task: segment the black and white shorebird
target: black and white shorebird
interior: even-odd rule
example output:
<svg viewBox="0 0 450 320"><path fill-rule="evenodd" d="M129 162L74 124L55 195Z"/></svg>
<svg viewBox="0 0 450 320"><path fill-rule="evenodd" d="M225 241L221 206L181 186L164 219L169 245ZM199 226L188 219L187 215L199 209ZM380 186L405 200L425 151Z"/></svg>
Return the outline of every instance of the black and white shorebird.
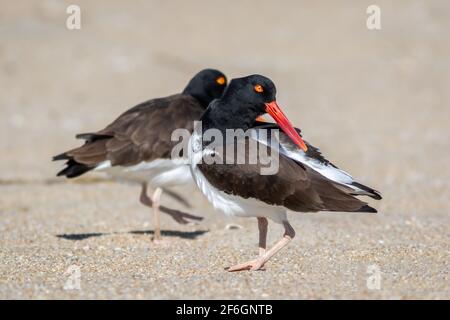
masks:
<svg viewBox="0 0 450 320"><path fill-rule="evenodd" d="M175 129L186 129L192 132L194 121L198 120L212 100L220 97L225 89L227 80L222 72L212 69L205 69L196 74L189 82L181 94L177 94L162 98L153 99L142 103L130 109L121 115L104 129L94 133L78 134L77 138L85 140L85 144L79 147L56 156L52 160L66 160L66 167L56 175L71 178L77 177L91 171L104 171L114 178L125 181L138 183L142 186L140 200L144 205L152 207L154 212L154 236L157 241L161 238L160 227L159 210L168 214L178 222L184 224L191 220L201 220L202 218L175 210L160 206L160 199L163 188L190 183L192 179L188 165L181 159L171 158L172 148L178 143L170 138ZM147 194L147 187L155 189L151 198Z"/></svg>
<svg viewBox="0 0 450 320"><path fill-rule="evenodd" d="M349 174L335 166L323 157L319 150L303 140L300 134L300 130L293 127L276 102L276 89L272 80L260 75L252 75L243 78L233 79L220 99L212 101L190 139L188 152L192 175L200 189L214 207L230 216L249 217L256 217L258 222L260 255L257 259L230 267L228 271L253 270L260 270L271 257L290 242L296 233L287 219L287 209L298 212L336 211L351 212L378 212L373 208L354 196L365 195L377 199L381 199L379 192L355 181ZM260 149L264 147L269 149L271 157L278 159L278 170L271 174L260 174L265 161L249 162L252 143ZM285 232L282 238L270 249L266 251L266 240L268 224L268 218L284 226ZM219 143L220 139L204 139L208 129L213 129L220 132L225 136L228 129L241 129L245 134L230 141L226 139ZM254 119L267 112L277 123L254 122ZM244 163L236 162L239 150L244 153ZM262 129L277 129L265 132L266 139L262 139ZM227 148L230 144L234 145L231 149ZM245 148L238 148L241 143Z"/></svg>

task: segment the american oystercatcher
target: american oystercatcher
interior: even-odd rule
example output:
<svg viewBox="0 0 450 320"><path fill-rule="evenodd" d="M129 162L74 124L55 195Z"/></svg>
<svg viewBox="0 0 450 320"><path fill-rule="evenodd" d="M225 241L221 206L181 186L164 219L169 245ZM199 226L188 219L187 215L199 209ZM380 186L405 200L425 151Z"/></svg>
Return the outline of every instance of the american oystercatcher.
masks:
<svg viewBox="0 0 450 320"><path fill-rule="evenodd" d="M113 178L141 184L140 200L144 205L152 207L154 212L154 236L157 241L161 238L159 216L159 210L168 214L178 222L183 224L188 223L188 219L201 220L202 218L175 210L160 206L160 199L163 188L184 184L192 181L189 167L184 160L171 158L172 149L178 142L170 140L173 130L184 128L192 132L194 121L198 120L212 100L220 97L225 89L227 80L222 72L212 69L205 69L196 74L189 82L181 94L177 94L163 98L153 99L142 103L130 109L121 115L104 129L94 133L78 134L77 138L85 140L85 144L79 147L56 156L52 160L66 160L66 167L56 175L71 178L77 177L89 171L105 171ZM151 198L147 194L148 186L155 189Z"/></svg>
<svg viewBox="0 0 450 320"><path fill-rule="evenodd" d="M298 212L336 211L351 212L378 212L373 208L354 196L359 195L366 195L376 199L381 199L379 192L355 181L349 174L335 166L323 157L319 150L303 140L300 134L300 130L293 127L276 102L276 89L272 80L260 75L253 75L242 78L233 79L220 99L212 101L196 126L189 142L188 151L192 175L197 185L215 208L230 216L256 217L258 222L260 256L254 260L230 267L227 271L260 270L271 257L290 242L295 233L287 218L287 209ZM252 144L258 148L253 150L268 149L267 155L278 160L278 170L268 174L261 174L263 165L266 160L260 159L254 163L249 162ZM283 225L285 230L284 236L270 250L266 250L266 240L268 224L267 218ZM227 137L229 129L240 130L245 134L233 136L233 139L219 139L211 133L210 129ZM260 122L252 120L267 112L277 123ZM239 149L244 153L244 161L239 163L236 158ZM245 147L240 149L240 144Z"/></svg>

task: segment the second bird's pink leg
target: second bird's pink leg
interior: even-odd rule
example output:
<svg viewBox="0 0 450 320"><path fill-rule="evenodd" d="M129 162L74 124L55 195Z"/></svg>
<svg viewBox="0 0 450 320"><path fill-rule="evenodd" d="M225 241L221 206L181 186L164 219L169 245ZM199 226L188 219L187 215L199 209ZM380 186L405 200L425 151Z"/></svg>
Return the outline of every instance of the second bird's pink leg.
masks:
<svg viewBox="0 0 450 320"><path fill-rule="evenodd" d="M162 192L162 188L157 188L154 192L151 198L147 195L147 189L148 187L146 183L143 183L141 187L140 202L147 206L152 207L153 211L154 223L154 238L157 242L161 240L160 217L160 200Z"/></svg>
<svg viewBox="0 0 450 320"><path fill-rule="evenodd" d="M160 200L162 193L162 189L157 187L152 196L152 203L154 222L154 236L155 241L161 241L160 217Z"/></svg>
<svg viewBox="0 0 450 320"><path fill-rule="evenodd" d="M173 218L177 222L181 224L188 224L193 222L189 220L201 221L203 218L177 210L168 208L164 206L158 205L159 211L167 214ZM147 194L147 190L148 188L147 183L142 183L141 188L140 198L140 202L146 206L154 208L153 201L154 193L151 199Z"/></svg>

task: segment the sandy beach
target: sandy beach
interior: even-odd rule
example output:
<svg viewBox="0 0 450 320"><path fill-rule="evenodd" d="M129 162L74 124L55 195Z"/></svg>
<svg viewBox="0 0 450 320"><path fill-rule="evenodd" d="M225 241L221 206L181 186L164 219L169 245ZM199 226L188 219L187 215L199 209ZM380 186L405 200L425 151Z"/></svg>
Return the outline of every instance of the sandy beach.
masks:
<svg viewBox="0 0 450 320"><path fill-rule="evenodd" d="M2 1L0 18L0 299L347 299L450 299L450 126L450 44L446 40L450 26L450 4L446 1L376 1L381 10L381 30L367 30L367 3L359 1L312 2L306 1L246 1L232 4L209 1L190 3L183 1L76 1L81 9L81 30L66 29L68 1L20 1ZM163 195L163 205L205 217L200 224L183 226L162 215L163 244L152 243L153 227L151 210L139 204L139 186L111 182L99 173L69 181L55 176L63 164L51 162L51 156L81 144L74 134L101 129L126 109L151 98L165 96L181 91L192 75L206 66L220 69L230 78L256 73L267 75L277 84L278 101L294 124L301 128L305 139L321 149L326 157L364 183L382 191L383 201L367 201L378 210L378 214L334 213L292 213L288 214L297 235L290 245L267 264L267 271L227 273L225 267L250 259L258 253L256 219L228 218L214 210L194 185L173 189L189 198L191 210ZM278 225L269 223L269 244L278 239L284 230Z"/></svg>

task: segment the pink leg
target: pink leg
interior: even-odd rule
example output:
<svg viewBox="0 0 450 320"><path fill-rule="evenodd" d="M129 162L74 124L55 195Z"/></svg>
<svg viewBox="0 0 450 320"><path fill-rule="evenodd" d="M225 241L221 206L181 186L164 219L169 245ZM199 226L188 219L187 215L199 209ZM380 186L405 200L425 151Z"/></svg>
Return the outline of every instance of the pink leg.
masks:
<svg viewBox="0 0 450 320"><path fill-rule="evenodd" d="M248 270L252 271L261 270L267 261L274 255L283 248L294 238L295 234L294 230L287 220L283 222L285 230L283 238L278 241L272 248L256 259L240 264L233 266L228 269L229 272Z"/></svg>
<svg viewBox="0 0 450 320"><path fill-rule="evenodd" d="M159 211L160 203L160 198L162 193L162 189L161 188L157 188L154 192L151 198L147 196L147 184L143 182L140 197L140 202L147 206L151 206L153 210L154 222L154 236L157 241L161 240L160 221L160 209Z"/></svg>
<svg viewBox="0 0 450 320"><path fill-rule="evenodd" d="M262 256L266 253L266 245L268 226L268 222L267 218L259 217L258 218L259 239L259 255Z"/></svg>
<svg viewBox="0 0 450 320"><path fill-rule="evenodd" d="M186 213L183 212L178 210L168 208L164 206L158 206L159 210L169 215L176 221L181 224L187 224L192 222L189 220L199 221L203 219L204 218L200 217ZM147 189L148 187L146 183L143 183L142 185L140 197L140 202L145 205L153 208L153 201L147 194Z"/></svg>
<svg viewBox="0 0 450 320"><path fill-rule="evenodd" d="M154 237L156 241L160 241L161 240L160 219L160 208L159 210L160 204L160 200L162 193L162 189L157 187L152 196L153 205L152 206L153 210L154 222Z"/></svg>

